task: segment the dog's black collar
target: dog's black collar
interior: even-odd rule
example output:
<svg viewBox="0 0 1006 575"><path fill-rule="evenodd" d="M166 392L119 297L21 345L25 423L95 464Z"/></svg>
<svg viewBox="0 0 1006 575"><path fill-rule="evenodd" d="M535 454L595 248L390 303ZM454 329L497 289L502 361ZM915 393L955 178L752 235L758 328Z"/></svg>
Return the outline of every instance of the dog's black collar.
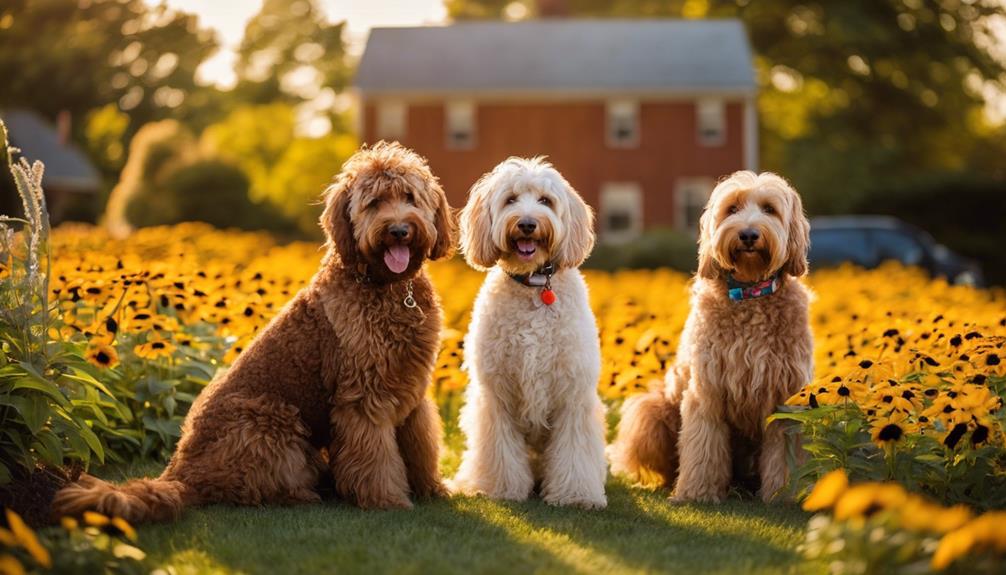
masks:
<svg viewBox="0 0 1006 575"><path fill-rule="evenodd" d="M546 287L550 283L550 279L555 272L555 268L553 262L549 262L544 265L533 272L529 274L515 274L508 272L509 277L518 283L530 287Z"/></svg>

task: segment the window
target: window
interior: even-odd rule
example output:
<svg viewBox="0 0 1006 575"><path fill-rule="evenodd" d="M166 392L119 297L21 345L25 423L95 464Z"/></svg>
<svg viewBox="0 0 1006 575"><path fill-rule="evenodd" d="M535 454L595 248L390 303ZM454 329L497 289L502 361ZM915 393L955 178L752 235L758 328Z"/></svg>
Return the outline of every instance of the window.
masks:
<svg viewBox="0 0 1006 575"><path fill-rule="evenodd" d="M378 139L389 140L399 140L404 138L406 134L407 118L407 108L404 102L398 101L385 101L378 104L377 108L376 135Z"/></svg>
<svg viewBox="0 0 1006 575"><path fill-rule="evenodd" d="M602 186L600 201L600 225L603 242L618 243L634 239L642 230L643 200L641 187L635 183L609 183Z"/></svg>
<svg viewBox="0 0 1006 575"><path fill-rule="evenodd" d="M446 107L446 146L451 149L470 149L475 146L476 132L476 108L473 101L454 101L448 103Z"/></svg>
<svg viewBox="0 0 1006 575"><path fill-rule="evenodd" d="M623 148L637 147L639 143L639 107L638 102L631 100L616 100L607 102L606 113L607 118L606 125L608 147Z"/></svg>
<svg viewBox="0 0 1006 575"><path fill-rule="evenodd" d="M698 101L696 106L698 133L698 140L701 145L710 147L723 145L726 140L726 129L725 106L724 101L717 99L707 99Z"/></svg>
<svg viewBox="0 0 1006 575"><path fill-rule="evenodd" d="M677 227L682 230L697 231L699 224L699 220L713 189L713 184L711 180L703 178L690 178L679 181L676 192L675 219Z"/></svg>

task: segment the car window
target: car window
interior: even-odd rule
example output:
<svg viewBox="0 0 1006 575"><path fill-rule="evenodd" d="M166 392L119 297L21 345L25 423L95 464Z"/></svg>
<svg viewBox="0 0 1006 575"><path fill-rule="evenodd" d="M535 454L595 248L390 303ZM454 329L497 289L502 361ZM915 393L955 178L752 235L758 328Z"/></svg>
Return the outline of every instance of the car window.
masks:
<svg viewBox="0 0 1006 575"><path fill-rule="evenodd" d="M895 260L911 266L916 266L924 263L925 253L923 246L916 238L905 232L896 230L871 230L871 238L876 250L878 261Z"/></svg>
<svg viewBox="0 0 1006 575"><path fill-rule="evenodd" d="M808 256L812 267L825 267L838 265L845 262L849 262L866 267L874 267L877 263L877 258L864 230L850 229L835 229L815 230L811 228L811 246Z"/></svg>

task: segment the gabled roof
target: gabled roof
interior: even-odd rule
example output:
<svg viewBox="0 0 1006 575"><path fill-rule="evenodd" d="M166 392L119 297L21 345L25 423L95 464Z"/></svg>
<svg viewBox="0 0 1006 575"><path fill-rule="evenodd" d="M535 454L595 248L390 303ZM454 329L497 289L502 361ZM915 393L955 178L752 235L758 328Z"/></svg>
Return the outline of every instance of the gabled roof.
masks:
<svg viewBox="0 0 1006 575"><path fill-rule="evenodd" d="M0 115L8 129L10 145L20 149L22 155L30 161L41 160L45 166L42 188L46 189L50 186L72 191L87 192L97 191L101 185L101 176L82 151L72 143L62 144L55 128L44 118L33 111L21 110L0 111Z"/></svg>
<svg viewBox="0 0 1006 575"><path fill-rule="evenodd" d="M515 23L489 22L465 22L441 27L377 28L371 31L354 83L364 96L403 94L441 95L462 94L626 94L754 93L755 83L751 51L744 26L738 20L541 20Z"/></svg>

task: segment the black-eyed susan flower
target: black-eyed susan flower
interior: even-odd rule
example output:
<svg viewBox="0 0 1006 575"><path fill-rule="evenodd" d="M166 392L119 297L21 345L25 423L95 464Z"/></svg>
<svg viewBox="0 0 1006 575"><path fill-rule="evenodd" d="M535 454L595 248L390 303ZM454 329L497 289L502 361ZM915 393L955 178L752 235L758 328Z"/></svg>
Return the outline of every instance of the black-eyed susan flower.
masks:
<svg viewBox="0 0 1006 575"><path fill-rule="evenodd" d="M119 357L117 352L114 347L103 341L99 340L97 341L92 341L85 352L85 359L90 363L98 367L107 368L114 368L119 362Z"/></svg>
<svg viewBox="0 0 1006 575"><path fill-rule="evenodd" d="M19 515L10 509L6 509L6 514L7 522L11 532L19 545L26 550L33 559L41 566L47 569L52 566L51 556L48 550L42 546L34 532L26 525Z"/></svg>
<svg viewBox="0 0 1006 575"><path fill-rule="evenodd" d="M847 489L849 485L848 477L843 469L836 469L824 475L818 480L810 494L802 505L803 509L807 511L816 511L831 508L844 493Z"/></svg>
<svg viewBox="0 0 1006 575"><path fill-rule="evenodd" d="M146 342L139 344L134 347L134 353L139 357L150 360L171 356L177 347L169 340L163 338L155 332L151 332Z"/></svg>
<svg viewBox="0 0 1006 575"><path fill-rule="evenodd" d="M901 506L907 499L907 493L900 485L887 483L863 483L851 487L842 494L836 502L834 508L834 518L839 521L868 516L877 511L891 509Z"/></svg>

